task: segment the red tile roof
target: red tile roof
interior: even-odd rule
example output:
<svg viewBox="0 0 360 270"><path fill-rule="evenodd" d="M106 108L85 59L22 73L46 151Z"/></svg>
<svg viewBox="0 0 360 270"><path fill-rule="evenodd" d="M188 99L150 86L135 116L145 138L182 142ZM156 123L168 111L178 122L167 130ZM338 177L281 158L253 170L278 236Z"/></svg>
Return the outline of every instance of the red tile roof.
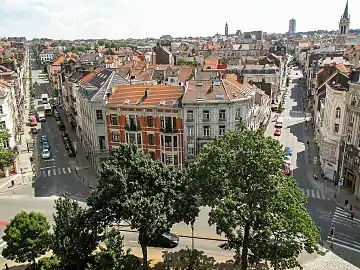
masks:
<svg viewBox="0 0 360 270"><path fill-rule="evenodd" d="M108 100L108 105L129 106L149 106L174 107L175 103L182 99L183 91L184 87L180 86L160 85L115 85L115 90L110 96ZM149 89L148 97L144 99L145 89ZM142 100L141 104L137 104L138 100Z"/></svg>

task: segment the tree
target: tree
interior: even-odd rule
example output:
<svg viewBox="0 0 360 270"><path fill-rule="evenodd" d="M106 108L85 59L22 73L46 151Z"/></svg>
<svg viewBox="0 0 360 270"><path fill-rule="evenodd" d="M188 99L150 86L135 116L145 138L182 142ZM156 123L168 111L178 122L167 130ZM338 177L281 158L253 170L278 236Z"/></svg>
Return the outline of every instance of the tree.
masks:
<svg viewBox="0 0 360 270"><path fill-rule="evenodd" d="M132 229L137 229L139 233L139 242L141 246L143 255L143 268L147 270L147 248L149 244L149 240L164 233L169 231L173 224L183 221L189 223L193 221L197 215L199 210L196 206L195 196L187 194L187 181L180 170L166 165L159 161L155 161L146 156L136 145L121 144L119 148L110 152L109 158L103 165L99 185L92 193L88 200L88 204L91 208L105 224L116 222L126 221Z"/></svg>
<svg viewBox="0 0 360 270"><path fill-rule="evenodd" d="M59 89L58 88L54 88L54 94L53 92L54 97L59 97Z"/></svg>
<svg viewBox="0 0 360 270"><path fill-rule="evenodd" d="M185 65L185 63L184 59L185 58L179 57L176 62L176 64L182 66L180 65Z"/></svg>
<svg viewBox="0 0 360 270"><path fill-rule="evenodd" d="M99 40L98 43L99 46L104 46L105 44L105 40Z"/></svg>
<svg viewBox="0 0 360 270"><path fill-rule="evenodd" d="M32 212L28 213L21 211L10 222L5 229L3 239L7 244L5 248L2 252L3 257L10 260L14 260L19 263L30 262L35 263L36 258L46 253L49 247L50 240L51 238L49 232L50 226L45 216L41 213Z"/></svg>
<svg viewBox="0 0 360 270"><path fill-rule="evenodd" d="M263 136L260 132L249 130L242 124L235 132L229 131L222 137L217 138L201 152L190 166L188 174L192 180L194 192L198 192L202 199L202 203L211 207L209 223L216 224L217 233L224 233L228 240L222 247L226 249L234 249L240 256L241 265L242 269L247 269L248 263L258 263L262 260L268 260L278 267L294 264L299 254L304 248L309 252L313 252L319 238L319 230L308 214L304 205L306 200L297 187L293 178L284 176L281 171L284 165L284 154L278 141Z"/></svg>
<svg viewBox="0 0 360 270"><path fill-rule="evenodd" d="M2 168L10 165L15 159L17 155L13 150L4 147L4 144L9 142L10 136L10 134L8 130L6 129L0 128L0 166L1 170Z"/></svg>
<svg viewBox="0 0 360 270"><path fill-rule="evenodd" d="M56 42L52 42L50 46L53 47L57 47L58 45L58 43Z"/></svg>
<svg viewBox="0 0 360 270"><path fill-rule="evenodd" d="M119 231L114 229L109 230L111 231L106 232L104 244L105 244L105 248L102 248L102 251L96 254L94 264L89 265L90 269L109 270L115 269L122 270L122 269L127 270L135 270L139 268L140 263L139 259L135 256L130 254L130 248L124 253L123 246L123 237Z"/></svg>
<svg viewBox="0 0 360 270"><path fill-rule="evenodd" d="M82 208L77 201L72 200L68 195L63 198L60 198L55 201L55 207L56 213L53 214L54 220L54 229L52 249L55 255L59 257L64 266L70 268L75 265L79 269L84 269L88 262L91 261L91 254L96 248L100 239L101 229L92 217L92 214L88 211Z"/></svg>

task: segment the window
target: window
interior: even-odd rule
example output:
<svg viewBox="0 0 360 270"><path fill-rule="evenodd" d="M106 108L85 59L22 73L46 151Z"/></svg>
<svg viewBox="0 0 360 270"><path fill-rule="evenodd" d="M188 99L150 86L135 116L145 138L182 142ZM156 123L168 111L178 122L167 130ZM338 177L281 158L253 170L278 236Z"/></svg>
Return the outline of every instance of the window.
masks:
<svg viewBox="0 0 360 270"><path fill-rule="evenodd" d="M153 117L152 116L148 116L147 119L147 123L148 127L153 127L154 126L153 121Z"/></svg>
<svg viewBox="0 0 360 270"><path fill-rule="evenodd" d="M351 113L349 117L350 119L349 118L350 123L353 123L355 120L355 114L353 113Z"/></svg>
<svg viewBox="0 0 360 270"><path fill-rule="evenodd" d="M237 108L236 111L235 116L235 120L242 121L242 113L241 108Z"/></svg>
<svg viewBox="0 0 360 270"><path fill-rule="evenodd" d="M111 113L110 118L111 125L118 125L118 119L117 115L112 115Z"/></svg>
<svg viewBox="0 0 360 270"><path fill-rule="evenodd" d="M118 131L112 131L111 134L112 142L120 142L120 138L119 133Z"/></svg>
<svg viewBox="0 0 360 270"><path fill-rule="evenodd" d="M3 112L3 108L1 104L0 106L0 114L5 114Z"/></svg>
<svg viewBox="0 0 360 270"><path fill-rule="evenodd" d="M341 109L342 108L338 107L336 109L336 118L338 118L338 120L341 116Z"/></svg>
<svg viewBox="0 0 360 270"><path fill-rule="evenodd" d="M204 110L203 113L203 120L208 121L206 120L210 120L210 111L208 110Z"/></svg>
<svg viewBox="0 0 360 270"><path fill-rule="evenodd" d="M165 147L172 147L172 136L165 136Z"/></svg>
<svg viewBox="0 0 360 270"><path fill-rule="evenodd" d="M127 136L127 143L130 144L135 144L136 142L136 134L132 133L128 133Z"/></svg>
<svg viewBox="0 0 360 270"><path fill-rule="evenodd" d="M103 114L102 110L96 110L96 119L99 121L103 120Z"/></svg>
<svg viewBox="0 0 360 270"><path fill-rule="evenodd" d="M339 132L339 124L335 124L334 127L334 132L337 133Z"/></svg>
<svg viewBox="0 0 360 270"><path fill-rule="evenodd" d="M142 134L140 133L138 133L137 136L137 144L140 145L142 144L142 136L141 138Z"/></svg>
<svg viewBox="0 0 360 270"><path fill-rule="evenodd" d="M6 129L6 125L5 121L0 121L0 129Z"/></svg>
<svg viewBox="0 0 360 270"><path fill-rule="evenodd" d="M360 148L360 136L358 139L358 148Z"/></svg>
<svg viewBox="0 0 360 270"><path fill-rule="evenodd" d="M225 134L225 125L220 125L219 128L219 134L220 136Z"/></svg>
<svg viewBox="0 0 360 270"><path fill-rule="evenodd" d="M188 110L187 113L187 121L194 121L194 114L193 110Z"/></svg>
<svg viewBox="0 0 360 270"><path fill-rule="evenodd" d="M226 114L225 110L219 110L219 119L221 120L225 120L226 116Z"/></svg>
<svg viewBox="0 0 360 270"><path fill-rule="evenodd" d="M4 141L3 143L3 147L6 148L10 148L10 146L9 141Z"/></svg>
<svg viewBox="0 0 360 270"><path fill-rule="evenodd" d="M105 148L105 136L99 136L98 138L99 142L99 146L101 150L104 150Z"/></svg>
<svg viewBox="0 0 360 270"><path fill-rule="evenodd" d="M165 120L164 116L162 116L160 117L161 123L161 128L164 129L165 127Z"/></svg>
<svg viewBox="0 0 360 270"><path fill-rule="evenodd" d="M203 129L203 135L206 137L210 136L210 126L204 126Z"/></svg>
<svg viewBox="0 0 360 270"><path fill-rule="evenodd" d="M356 96L354 95L352 99L351 104L352 106L356 106Z"/></svg>
<svg viewBox="0 0 360 270"><path fill-rule="evenodd" d="M194 149L194 147L192 146L188 146L188 155L189 155L193 156L195 152Z"/></svg>
<svg viewBox="0 0 360 270"><path fill-rule="evenodd" d="M155 152L151 151L149 151L149 155L151 159L155 160Z"/></svg>
<svg viewBox="0 0 360 270"><path fill-rule="evenodd" d="M165 154L165 164L168 165L172 164L172 162L173 158L171 154Z"/></svg>
<svg viewBox="0 0 360 270"><path fill-rule="evenodd" d="M173 147L177 147L177 136L173 136Z"/></svg>
<svg viewBox="0 0 360 270"><path fill-rule="evenodd" d="M177 166L178 164L178 155L176 154L174 154L173 161L174 161L174 165Z"/></svg>
<svg viewBox="0 0 360 270"><path fill-rule="evenodd" d="M148 134L149 145L154 145L155 144L154 141L154 134Z"/></svg>
<svg viewBox="0 0 360 270"><path fill-rule="evenodd" d="M351 143L352 141L352 134L353 133L349 132L347 138L347 143Z"/></svg>
<svg viewBox="0 0 360 270"><path fill-rule="evenodd" d="M188 136L194 136L194 126L188 126Z"/></svg>

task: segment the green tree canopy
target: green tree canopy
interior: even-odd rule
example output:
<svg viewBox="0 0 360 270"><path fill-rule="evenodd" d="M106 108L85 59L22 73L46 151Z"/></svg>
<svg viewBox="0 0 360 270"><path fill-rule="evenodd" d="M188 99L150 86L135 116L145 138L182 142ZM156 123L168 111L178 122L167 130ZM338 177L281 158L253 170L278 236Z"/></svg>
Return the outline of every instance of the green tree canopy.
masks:
<svg viewBox="0 0 360 270"><path fill-rule="evenodd" d="M75 265L80 269L83 269L91 259L91 254L96 248L101 238L100 236L102 231L89 212L80 206L78 202L73 200L70 197L66 196L64 198L60 198L55 201L55 207L56 213L53 214L54 220L54 230L52 248L55 255L59 257L64 265L68 269Z"/></svg>
<svg viewBox="0 0 360 270"><path fill-rule="evenodd" d="M104 46L105 44L105 40L99 40L98 43L99 46Z"/></svg>
<svg viewBox="0 0 360 270"><path fill-rule="evenodd" d="M306 199L297 187L293 178L284 176L281 171L284 165L283 159L284 154L278 141L268 137L264 137L260 132L248 130L245 126L240 126L237 132L228 131L224 136L214 139L214 142L206 147L190 166L188 173L192 180L194 192L198 192L202 199L202 203L211 207L209 223L216 224L217 232L225 234L228 240L222 247L235 250L237 254L241 254L241 263L242 269L247 269L249 263L257 263L261 260L268 260L279 269L279 267L296 266L299 253L305 249L309 252L313 252L319 238L319 230L308 214L305 205Z"/></svg>
<svg viewBox="0 0 360 270"><path fill-rule="evenodd" d="M59 46L58 45L58 43L56 42L52 42L50 46L53 47Z"/></svg>
<svg viewBox="0 0 360 270"><path fill-rule="evenodd" d="M96 254L94 264L89 265L90 269L99 270L110 270L114 269L123 270L137 270L140 265L139 259L133 255L130 254L130 249L124 251L123 241L123 237L119 231L114 229L109 230L111 231L106 232L104 244L105 246L101 251Z"/></svg>
<svg viewBox="0 0 360 270"><path fill-rule="evenodd" d="M185 65L185 63L184 58L180 57L179 57L176 62L177 65Z"/></svg>
<svg viewBox="0 0 360 270"><path fill-rule="evenodd" d="M20 263L29 262L35 263L35 259L41 255L45 254L49 247L50 240L51 238L49 232L50 226L45 216L41 213L32 212L28 213L21 211L10 222L7 226L4 232L5 233L2 238L7 244L2 252L2 256L7 259L16 261Z"/></svg>
<svg viewBox="0 0 360 270"><path fill-rule="evenodd" d="M7 142L9 142L10 136L10 134L8 130L6 129L0 129L0 169L11 164L15 159L17 155L13 150L9 149L4 147L4 143Z"/></svg>
<svg viewBox="0 0 360 270"><path fill-rule="evenodd" d="M143 268L147 269L147 249L150 239L169 231L173 224L182 221L189 223L193 221L198 213L198 209L195 205L195 197L187 194L187 184L180 170L166 165L159 161L154 161L147 156L135 145L122 144L118 149L111 151L108 160L104 163L98 188L91 194L88 200L88 204L97 215L102 220L107 224L114 222L126 221L133 229L137 229L139 233L139 242L142 248L143 256Z"/></svg>

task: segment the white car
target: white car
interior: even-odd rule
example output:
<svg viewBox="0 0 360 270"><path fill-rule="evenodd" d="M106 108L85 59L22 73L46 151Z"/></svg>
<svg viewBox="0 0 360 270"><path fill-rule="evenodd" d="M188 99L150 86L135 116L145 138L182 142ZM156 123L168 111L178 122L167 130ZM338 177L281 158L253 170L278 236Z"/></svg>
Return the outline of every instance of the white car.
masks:
<svg viewBox="0 0 360 270"><path fill-rule="evenodd" d="M42 154L42 158L45 159L49 159L51 156L51 154L49 150L47 149L43 149Z"/></svg>
<svg viewBox="0 0 360 270"><path fill-rule="evenodd" d="M291 163L291 157L290 156L286 156L285 155L284 160L285 163L290 165Z"/></svg>

